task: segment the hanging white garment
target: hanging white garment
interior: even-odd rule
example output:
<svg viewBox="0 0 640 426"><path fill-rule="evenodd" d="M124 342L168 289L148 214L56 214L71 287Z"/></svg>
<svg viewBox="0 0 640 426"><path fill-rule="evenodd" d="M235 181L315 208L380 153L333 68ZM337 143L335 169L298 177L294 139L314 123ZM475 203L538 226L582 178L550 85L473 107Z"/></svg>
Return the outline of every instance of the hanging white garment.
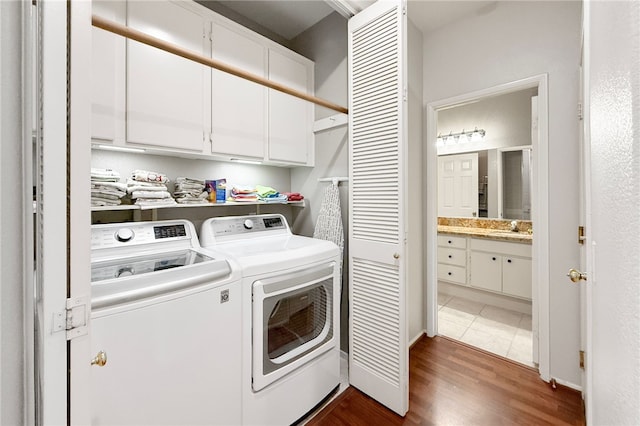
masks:
<svg viewBox="0 0 640 426"><path fill-rule="evenodd" d="M325 190L322 203L317 221L315 227L313 237L333 242L340 248L340 270L342 270L344 243L344 235L339 194L338 183L331 183Z"/></svg>

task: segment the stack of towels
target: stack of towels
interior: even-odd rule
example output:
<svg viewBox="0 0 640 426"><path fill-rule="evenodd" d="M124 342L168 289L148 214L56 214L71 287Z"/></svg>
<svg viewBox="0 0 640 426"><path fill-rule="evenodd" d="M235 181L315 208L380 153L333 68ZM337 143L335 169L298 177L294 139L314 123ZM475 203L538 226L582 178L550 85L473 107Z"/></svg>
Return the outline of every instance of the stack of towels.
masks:
<svg viewBox="0 0 640 426"><path fill-rule="evenodd" d="M204 180L201 180L184 177L176 177L174 196L176 201L181 204L208 204L208 193L205 189L205 184Z"/></svg>
<svg viewBox="0 0 640 426"><path fill-rule="evenodd" d="M230 200L238 202L254 202L258 201L258 195L255 187L249 186L238 185L234 185L231 191L230 196Z"/></svg>
<svg viewBox="0 0 640 426"><path fill-rule="evenodd" d="M127 187L124 183L120 183L120 174L116 171L111 169L91 168L91 206L116 206L121 204L121 200L127 193Z"/></svg>
<svg viewBox="0 0 640 426"><path fill-rule="evenodd" d="M304 196L297 192L285 192L284 195L286 195L289 202L290 201L302 201L304 198Z"/></svg>
<svg viewBox="0 0 640 426"><path fill-rule="evenodd" d="M175 205L176 203L169 192L166 185L169 181L166 175L161 173L151 171L139 170L134 170L130 178L127 182L127 191L130 195L132 199L135 199L135 204L144 207L152 207L170 205Z"/></svg>
<svg viewBox="0 0 640 426"><path fill-rule="evenodd" d="M256 192L258 196L259 201L270 203L287 203L287 195L281 194L276 190L270 187L260 185L256 185Z"/></svg>

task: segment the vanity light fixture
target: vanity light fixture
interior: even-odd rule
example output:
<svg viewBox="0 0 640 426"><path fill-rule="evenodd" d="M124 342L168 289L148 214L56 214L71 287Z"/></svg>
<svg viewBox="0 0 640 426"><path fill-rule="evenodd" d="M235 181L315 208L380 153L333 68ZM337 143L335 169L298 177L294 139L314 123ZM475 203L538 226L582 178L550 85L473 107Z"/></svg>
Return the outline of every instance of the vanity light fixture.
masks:
<svg viewBox="0 0 640 426"><path fill-rule="evenodd" d="M451 132L443 138L439 133L437 140L437 146L452 145L461 143L463 144L469 142L479 142L483 141L486 133L484 129L478 129L476 126L474 131L465 131L463 128L462 132L456 133Z"/></svg>

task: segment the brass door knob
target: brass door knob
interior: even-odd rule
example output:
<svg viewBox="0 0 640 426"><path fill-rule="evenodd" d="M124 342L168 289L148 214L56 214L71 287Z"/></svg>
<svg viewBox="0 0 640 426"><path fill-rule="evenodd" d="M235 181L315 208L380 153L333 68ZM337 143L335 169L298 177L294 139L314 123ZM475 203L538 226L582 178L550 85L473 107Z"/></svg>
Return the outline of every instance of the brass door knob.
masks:
<svg viewBox="0 0 640 426"><path fill-rule="evenodd" d="M100 367L103 367L107 362L107 355L105 351L101 351L91 360L91 365L96 365Z"/></svg>
<svg viewBox="0 0 640 426"><path fill-rule="evenodd" d="M576 283L582 280L587 281L587 277L586 273L583 273L577 270L572 268L572 270L571 268L567 274L567 275L570 279L572 282Z"/></svg>

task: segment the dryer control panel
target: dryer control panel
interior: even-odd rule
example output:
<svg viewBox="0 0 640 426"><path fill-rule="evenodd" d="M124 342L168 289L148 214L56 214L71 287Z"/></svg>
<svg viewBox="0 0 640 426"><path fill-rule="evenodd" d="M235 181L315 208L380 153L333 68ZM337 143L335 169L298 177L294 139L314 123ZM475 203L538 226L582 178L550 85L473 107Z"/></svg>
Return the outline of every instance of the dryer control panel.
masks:
<svg viewBox="0 0 640 426"><path fill-rule="evenodd" d="M268 214L266 215L236 216L212 218L204 222L201 229L201 244L204 246L209 246L223 240L227 240L240 239L248 237L256 238L261 236L286 235L292 235L284 215L276 214Z"/></svg>

